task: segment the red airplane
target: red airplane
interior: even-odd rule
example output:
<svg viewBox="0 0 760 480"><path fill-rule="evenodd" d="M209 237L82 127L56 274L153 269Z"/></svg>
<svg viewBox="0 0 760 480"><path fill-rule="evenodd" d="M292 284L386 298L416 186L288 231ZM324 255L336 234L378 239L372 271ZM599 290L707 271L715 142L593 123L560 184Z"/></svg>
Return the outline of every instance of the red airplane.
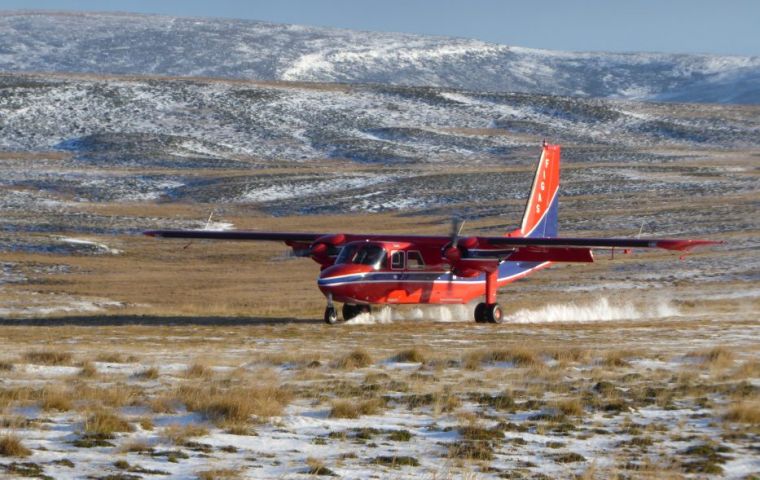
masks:
<svg viewBox="0 0 760 480"><path fill-rule="evenodd" d="M482 297L474 312L476 322L502 323L504 315L497 301L497 289L557 262L594 262L592 250L609 249L658 248L683 252L697 246L723 243L706 240L672 239L580 238L558 237L558 197L560 173L560 146L544 143L520 228L500 236L461 236L461 225L455 225L449 236L330 233L298 233L243 231L180 230L159 230L144 232L149 236L169 238L230 240L283 241L299 256L308 256L322 266L317 285L328 300L323 319L329 324L337 324L338 316L333 301L342 302L343 319L348 320L364 312L370 312L371 305L422 304L463 304Z"/></svg>

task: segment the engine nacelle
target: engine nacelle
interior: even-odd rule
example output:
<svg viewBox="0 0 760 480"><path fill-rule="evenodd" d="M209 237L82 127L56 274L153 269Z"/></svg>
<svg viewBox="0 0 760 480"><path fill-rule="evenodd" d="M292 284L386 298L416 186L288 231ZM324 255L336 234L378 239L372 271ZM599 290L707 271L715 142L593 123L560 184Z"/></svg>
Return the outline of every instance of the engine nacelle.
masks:
<svg viewBox="0 0 760 480"><path fill-rule="evenodd" d="M344 234L336 234L334 235L327 235L320 237L311 244L309 248L309 256L322 266L324 268L333 264L335 258L338 254L340 250L340 246L347 240Z"/></svg>

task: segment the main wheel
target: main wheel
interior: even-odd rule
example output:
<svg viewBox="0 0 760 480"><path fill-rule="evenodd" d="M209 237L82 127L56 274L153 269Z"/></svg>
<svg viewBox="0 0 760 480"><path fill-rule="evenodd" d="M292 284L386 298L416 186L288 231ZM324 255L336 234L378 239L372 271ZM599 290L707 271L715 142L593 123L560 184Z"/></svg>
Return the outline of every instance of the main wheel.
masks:
<svg viewBox="0 0 760 480"><path fill-rule="evenodd" d="M486 322L485 315L486 304L481 302L476 307L474 313L475 321L478 323L484 323Z"/></svg>
<svg viewBox="0 0 760 480"><path fill-rule="evenodd" d="M336 324L338 321L338 316L335 308L333 307L326 307L324 315L324 319L325 323L332 325Z"/></svg>
<svg viewBox="0 0 760 480"><path fill-rule="evenodd" d="M342 309L342 315L345 322L355 317L359 312L358 306L349 304L343 304Z"/></svg>
<svg viewBox="0 0 760 480"><path fill-rule="evenodd" d="M503 319L503 313L501 308L498 303L494 303L486 306L485 311L485 317L487 322L497 324L502 323Z"/></svg>

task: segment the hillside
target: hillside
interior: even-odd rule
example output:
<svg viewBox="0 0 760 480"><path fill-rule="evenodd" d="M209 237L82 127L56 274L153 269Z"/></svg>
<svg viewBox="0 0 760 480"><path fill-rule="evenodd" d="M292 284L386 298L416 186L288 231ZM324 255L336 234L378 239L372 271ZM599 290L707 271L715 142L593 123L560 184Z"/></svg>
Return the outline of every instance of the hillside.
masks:
<svg viewBox="0 0 760 480"><path fill-rule="evenodd" d="M366 32L240 20L185 18L129 14L10 12L0 14L0 72L61 72L218 77L247 79L433 86L481 91L537 93L593 97L724 103L760 104L760 57L634 53L583 53L542 50L486 43L477 40L392 33Z"/></svg>

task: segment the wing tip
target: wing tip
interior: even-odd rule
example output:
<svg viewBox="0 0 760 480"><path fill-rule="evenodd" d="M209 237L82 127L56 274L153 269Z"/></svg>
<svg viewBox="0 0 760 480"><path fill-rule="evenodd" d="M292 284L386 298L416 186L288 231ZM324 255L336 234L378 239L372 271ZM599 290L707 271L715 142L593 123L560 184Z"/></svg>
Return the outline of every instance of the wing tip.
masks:
<svg viewBox="0 0 760 480"><path fill-rule="evenodd" d="M685 239L681 240L660 240L656 242L656 246L663 249L679 251L688 251L699 247L724 244L725 242L721 240L698 240Z"/></svg>

